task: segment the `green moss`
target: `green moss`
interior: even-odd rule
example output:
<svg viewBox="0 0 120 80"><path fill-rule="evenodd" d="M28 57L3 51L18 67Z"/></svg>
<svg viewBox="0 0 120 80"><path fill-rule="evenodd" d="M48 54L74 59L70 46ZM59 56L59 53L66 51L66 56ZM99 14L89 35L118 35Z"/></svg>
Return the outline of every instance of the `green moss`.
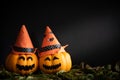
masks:
<svg viewBox="0 0 120 80"><path fill-rule="evenodd" d="M26 76L22 76L22 75L7 71L4 67L5 66L0 65L0 80L120 80L120 63L116 63L115 66L110 65L110 64L102 66L91 67L91 66L82 62L80 65L73 65L71 70L68 72L61 71L55 74L45 74L43 73L39 70L35 72L32 74L30 74Z"/></svg>

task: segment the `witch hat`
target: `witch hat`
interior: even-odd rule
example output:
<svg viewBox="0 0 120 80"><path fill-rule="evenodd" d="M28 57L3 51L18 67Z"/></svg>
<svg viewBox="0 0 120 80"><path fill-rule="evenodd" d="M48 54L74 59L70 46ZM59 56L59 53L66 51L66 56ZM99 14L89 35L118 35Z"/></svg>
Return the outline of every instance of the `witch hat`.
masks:
<svg viewBox="0 0 120 80"><path fill-rule="evenodd" d="M13 47L13 52L19 54L23 53L22 54L34 53L35 49L34 50L33 45L27 30L25 25L22 25L22 26L18 35L15 43Z"/></svg>
<svg viewBox="0 0 120 80"><path fill-rule="evenodd" d="M63 49L66 47L61 46L60 42L58 41L56 37L52 31L49 26L46 26L46 30L44 36L41 48L39 49L40 53L39 51L39 57L43 56L45 54L54 54L60 51L64 51L62 52L66 51Z"/></svg>

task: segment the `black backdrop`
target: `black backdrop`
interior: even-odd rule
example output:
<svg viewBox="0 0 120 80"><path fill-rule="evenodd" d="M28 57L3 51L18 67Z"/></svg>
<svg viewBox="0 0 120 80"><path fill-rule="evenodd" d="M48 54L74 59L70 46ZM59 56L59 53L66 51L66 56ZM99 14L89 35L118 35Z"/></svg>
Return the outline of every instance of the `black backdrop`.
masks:
<svg viewBox="0 0 120 80"><path fill-rule="evenodd" d="M94 66L98 65L102 65L111 63L111 64L116 62L116 61L120 60L120 37L119 33L120 27L119 29L120 23L120 11L119 5L118 5L114 3L86 3L63 3L37 2L28 1L24 2L11 2L5 1L3 4L1 13L2 13L1 17L2 25L0 26L1 30L0 53L0 64L4 64L6 57L9 53L11 51L11 47L16 39L17 35L22 24L25 24L27 28L32 41L34 45L34 47L40 47L42 42L42 38L45 30L45 28L48 24L52 30L55 35L62 45L66 45L66 44L70 45L65 49L70 53L72 60L73 64L80 64L81 60L89 64Z"/></svg>

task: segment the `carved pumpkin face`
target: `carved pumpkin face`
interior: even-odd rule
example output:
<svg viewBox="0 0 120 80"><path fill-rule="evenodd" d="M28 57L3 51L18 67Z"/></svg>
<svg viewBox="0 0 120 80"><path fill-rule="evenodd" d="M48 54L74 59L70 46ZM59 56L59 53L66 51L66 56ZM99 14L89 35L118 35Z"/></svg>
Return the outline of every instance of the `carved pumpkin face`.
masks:
<svg viewBox="0 0 120 80"><path fill-rule="evenodd" d="M55 73L62 70L66 71L66 72L70 70L72 65L71 59L70 55L66 52L60 52L62 53L51 54L47 55L49 54L43 56L39 58L39 64L41 71L43 71L45 73Z"/></svg>
<svg viewBox="0 0 120 80"><path fill-rule="evenodd" d="M22 75L26 75L33 72L37 70L38 64L38 60L36 55L34 54L24 55L10 54L9 54L6 60L6 68L11 71L14 72L22 74Z"/></svg>

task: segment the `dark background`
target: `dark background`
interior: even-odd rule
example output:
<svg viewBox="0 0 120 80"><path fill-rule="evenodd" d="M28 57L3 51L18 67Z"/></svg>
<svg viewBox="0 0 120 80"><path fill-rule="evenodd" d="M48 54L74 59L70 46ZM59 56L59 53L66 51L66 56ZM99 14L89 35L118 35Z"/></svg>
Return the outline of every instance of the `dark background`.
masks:
<svg viewBox="0 0 120 80"><path fill-rule="evenodd" d="M120 60L120 11L119 4L113 3L93 3L81 2L75 3L51 2L34 2L30 1L22 2L14 2L4 1L3 4L1 11L1 18L2 24L0 27L1 38L0 45L0 64L4 64L6 57L9 53L11 51L11 47L16 39L17 35L22 24L25 24L30 36L32 41L34 45L34 47L40 47L42 42L44 32L47 25L52 29L53 33L54 33L61 44L64 45L68 44L69 45L66 49L66 51L70 53L72 59L73 65L76 64L80 64L81 60L93 66L108 64L114 64L115 62Z"/></svg>

